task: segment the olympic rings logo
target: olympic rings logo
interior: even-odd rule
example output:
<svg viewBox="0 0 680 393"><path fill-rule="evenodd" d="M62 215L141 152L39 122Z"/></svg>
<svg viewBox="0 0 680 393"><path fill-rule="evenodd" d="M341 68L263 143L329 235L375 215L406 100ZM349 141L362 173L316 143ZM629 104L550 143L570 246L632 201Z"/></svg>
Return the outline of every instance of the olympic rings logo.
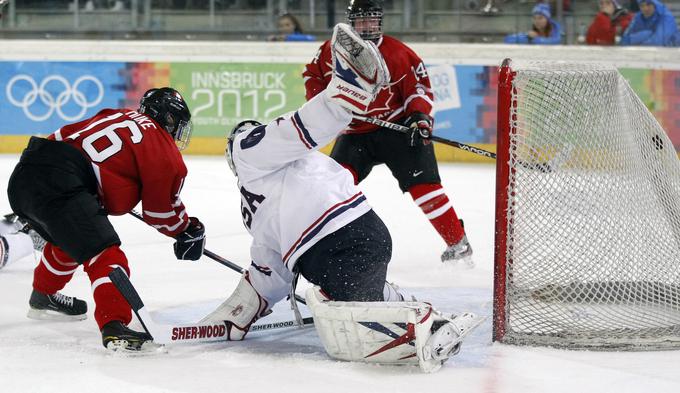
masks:
<svg viewBox="0 0 680 393"><path fill-rule="evenodd" d="M6 94L10 103L22 109L24 113L31 121L43 121L49 119L55 112L65 121L75 121L83 118L89 108L95 107L102 101L104 94L104 87L101 81L92 75L85 75L78 78L72 85L64 77L57 75L51 75L42 80L39 85L30 75L21 74L13 77L6 86ZM90 82L94 84L98 92L94 100L88 101L84 92L80 90L84 82ZM28 83L30 87L23 97L16 97L14 93L16 84L22 81ZM79 106L80 110L74 115L65 114L63 107L72 101L74 106ZM48 108L44 114L37 114L31 111L32 106L38 101ZM48 89L48 84L56 84L61 85L62 90L58 94L54 93L54 88Z"/></svg>

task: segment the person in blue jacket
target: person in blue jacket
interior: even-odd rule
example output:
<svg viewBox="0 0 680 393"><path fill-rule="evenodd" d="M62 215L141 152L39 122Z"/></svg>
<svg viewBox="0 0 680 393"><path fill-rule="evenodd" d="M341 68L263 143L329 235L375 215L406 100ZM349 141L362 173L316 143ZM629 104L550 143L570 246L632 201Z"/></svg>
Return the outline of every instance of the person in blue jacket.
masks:
<svg viewBox="0 0 680 393"><path fill-rule="evenodd" d="M556 45L561 43L561 28L559 24L551 18L550 5L543 3L539 3L533 8L532 12L533 22L532 29L528 32L517 33L506 36L504 42L512 44L527 44L550 45Z"/></svg>
<svg viewBox="0 0 680 393"><path fill-rule="evenodd" d="M289 13L286 13L278 17L277 26L279 34L275 35L269 37L269 41L315 41L315 36L303 33L301 24L295 16Z"/></svg>
<svg viewBox="0 0 680 393"><path fill-rule="evenodd" d="M680 34L675 19L672 14L663 4L656 0L637 0L638 4L640 8L640 12L636 14L623 35L620 44L625 45L666 46L676 46L680 45Z"/></svg>

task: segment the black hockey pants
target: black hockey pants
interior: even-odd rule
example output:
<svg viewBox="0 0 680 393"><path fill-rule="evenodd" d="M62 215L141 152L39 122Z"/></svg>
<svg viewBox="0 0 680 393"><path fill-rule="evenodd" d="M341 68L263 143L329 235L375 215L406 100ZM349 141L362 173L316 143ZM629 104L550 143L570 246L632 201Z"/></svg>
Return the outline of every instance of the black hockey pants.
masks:
<svg viewBox="0 0 680 393"><path fill-rule="evenodd" d="M392 241L388 230L377 214L371 210L342 228L326 236L299 257L296 263L295 269L310 282L319 285L334 301L383 301L383 290L385 283L388 264L391 258L392 246Z"/></svg>
<svg viewBox="0 0 680 393"><path fill-rule="evenodd" d="M9 202L14 212L29 223L43 238L62 249L76 261L82 263L98 254L106 248L112 245L120 244L120 240L109 220L105 211L101 208L97 195L97 182L92 167L80 151L65 143L32 137L22 155L9 180L8 191Z"/></svg>

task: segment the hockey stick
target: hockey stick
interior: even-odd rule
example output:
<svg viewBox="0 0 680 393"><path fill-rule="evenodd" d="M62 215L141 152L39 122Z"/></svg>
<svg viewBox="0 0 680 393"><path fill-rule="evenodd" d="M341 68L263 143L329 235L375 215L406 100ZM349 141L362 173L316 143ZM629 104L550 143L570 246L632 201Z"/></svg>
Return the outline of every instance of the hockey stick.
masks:
<svg viewBox="0 0 680 393"><path fill-rule="evenodd" d="M489 158L496 159L496 154L492 152L470 145L455 141L433 135L429 138L433 141L451 146L476 154ZM411 132L410 128L402 125L386 121L380 119L357 115L354 115L354 118L364 122L370 123L382 127L387 128L404 133Z"/></svg>
<svg viewBox="0 0 680 393"><path fill-rule="evenodd" d="M492 159L497 159L497 154L474 146L451 140L433 135L431 135L429 139L433 141L455 147L468 152ZM368 117L354 114L354 118L358 120L404 133L412 132L409 127L375 118ZM546 173L552 172L554 166L550 162L536 163L531 163L523 161L517 161L519 165L527 169L536 170Z"/></svg>
<svg viewBox="0 0 680 393"><path fill-rule="evenodd" d="M222 257L207 249L204 249L203 254L204 255L213 260L237 272L242 274L246 272L247 270L236 264ZM135 210L133 210L128 213L143 222L144 222L143 216ZM302 304L306 304L305 299L300 296L296 294L295 299Z"/></svg>
<svg viewBox="0 0 680 393"><path fill-rule="evenodd" d="M138 293L122 268L117 268L108 274L111 281L128 303L146 331L158 344L200 342L200 343L223 341L227 340L227 328L225 324L220 322L212 323L202 323L175 325L167 325L156 323L151 316ZM249 332L271 330L299 326L295 320L272 323L258 324L250 327ZM309 317L303 319L303 325L313 325L313 319Z"/></svg>

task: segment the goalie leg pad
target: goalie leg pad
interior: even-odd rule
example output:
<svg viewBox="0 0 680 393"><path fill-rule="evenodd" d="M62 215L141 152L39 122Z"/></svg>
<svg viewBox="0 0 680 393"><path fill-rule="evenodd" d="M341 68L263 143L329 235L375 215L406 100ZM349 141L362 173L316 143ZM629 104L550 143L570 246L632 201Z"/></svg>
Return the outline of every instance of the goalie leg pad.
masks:
<svg viewBox="0 0 680 393"><path fill-rule="evenodd" d="M202 319L199 323L224 322L227 327L227 340L242 340L249 330L251 325L259 318L266 315L271 312L268 307L268 302L259 295L250 282L248 273L245 272L231 296L216 309L211 313Z"/></svg>
<svg viewBox="0 0 680 393"><path fill-rule="evenodd" d="M337 302L329 300L316 285L306 291L306 300L314 318L315 326L326 351L331 357L342 360L388 364L406 364L419 365L423 372L435 372L452 356L457 354L465 337L485 319L470 313L465 313L452 319L444 317L429 304L422 302ZM433 333L433 324L438 316L444 319L436 321L439 328Z"/></svg>
<svg viewBox="0 0 680 393"><path fill-rule="evenodd" d="M329 302L317 286L306 291L306 300L314 318L316 329L327 352L331 357L342 360L387 364L404 364L419 365L424 372L432 372L438 370L443 362L425 358L423 349L431 335L431 328L434 318L432 307L428 303L418 302Z"/></svg>

